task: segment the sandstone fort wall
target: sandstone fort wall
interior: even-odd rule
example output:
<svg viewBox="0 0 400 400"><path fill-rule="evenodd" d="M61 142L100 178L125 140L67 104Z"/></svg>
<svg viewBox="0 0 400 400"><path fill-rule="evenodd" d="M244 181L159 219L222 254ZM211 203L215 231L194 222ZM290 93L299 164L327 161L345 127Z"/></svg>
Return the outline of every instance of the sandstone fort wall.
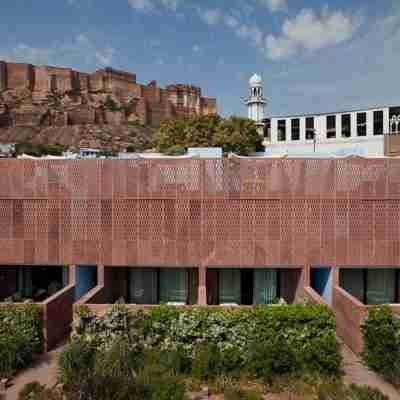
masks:
<svg viewBox="0 0 400 400"><path fill-rule="evenodd" d="M139 120L151 126L158 126L163 120L173 117L185 117L199 115L213 114L217 112L216 99L202 97L201 88L192 85L174 84L161 89L155 80L146 85L138 84L136 80L136 74L108 68L98 70L93 73L86 73L67 68L48 66L34 66L30 64L18 63L8 63L0 60L0 94L6 90L17 93L23 90L32 91L32 107L24 107L15 113L34 114L38 112L36 106L45 104L51 95L55 94L63 96L71 94L77 96L84 94L109 94L124 105L136 104L136 113ZM95 123L95 110L88 111L84 106L81 112L75 112L68 119L69 123ZM10 118L19 125L24 125L26 120L31 125L36 125L43 119L37 118L32 119L25 115L21 117Z"/></svg>

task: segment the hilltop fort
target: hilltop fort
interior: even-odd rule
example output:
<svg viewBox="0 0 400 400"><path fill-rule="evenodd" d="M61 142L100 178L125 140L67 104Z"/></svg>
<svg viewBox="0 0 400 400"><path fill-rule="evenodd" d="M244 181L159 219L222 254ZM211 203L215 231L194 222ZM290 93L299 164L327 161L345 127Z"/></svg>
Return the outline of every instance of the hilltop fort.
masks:
<svg viewBox="0 0 400 400"><path fill-rule="evenodd" d="M20 63L11 63L0 61L0 142L26 140L54 142L55 139L64 144L76 145L77 140L85 139L89 142L98 142L98 134L104 133L106 140L96 144L101 146L112 139L114 144L130 143L125 136L133 133L126 132L126 127L134 125L149 128L157 128L163 120L174 118L184 118L192 116L213 114L217 112L216 99L202 96L201 88L191 85L173 84L163 88L158 87L156 81L152 81L146 85L137 83L136 74L109 68L100 69L92 73L79 72L69 68L42 66ZM68 140L68 135L75 140ZM97 143L86 143L93 145Z"/></svg>

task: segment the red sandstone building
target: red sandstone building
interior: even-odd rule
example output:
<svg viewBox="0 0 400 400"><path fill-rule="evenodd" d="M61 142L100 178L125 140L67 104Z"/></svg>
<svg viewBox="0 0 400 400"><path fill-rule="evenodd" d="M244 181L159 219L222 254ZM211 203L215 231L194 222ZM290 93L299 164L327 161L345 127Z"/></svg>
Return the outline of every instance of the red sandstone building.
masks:
<svg viewBox="0 0 400 400"><path fill-rule="evenodd" d="M269 304L281 298L290 303L306 299L327 304L336 312L339 333L355 351L362 349L359 327L369 304L390 303L395 310L399 310L400 221L400 160L349 158L345 159L253 159L105 160L56 161L42 160L0 160L0 300L19 292L22 297L28 297L39 288L46 288L48 297L39 300L46 308L50 339L54 342L65 333L72 316L72 305L77 299L97 312L120 299L136 307L160 303L179 304Z"/></svg>

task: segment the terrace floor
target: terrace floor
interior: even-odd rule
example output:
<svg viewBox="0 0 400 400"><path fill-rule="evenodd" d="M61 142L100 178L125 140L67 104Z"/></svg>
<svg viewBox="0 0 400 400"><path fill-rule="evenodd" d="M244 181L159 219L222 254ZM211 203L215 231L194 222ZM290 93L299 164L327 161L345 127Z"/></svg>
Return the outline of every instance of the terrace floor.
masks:
<svg viewBox="0 0 400 400"><path fill-rule="evenodd" d="M392 385L385 381L375 373L364 366L361 361L346 345L342 344L342 351L344 372L345 374L344 379L346 383L350 384L367 385L373 388L379 389L384 394L389 397L390 400L400 400L400 394Z"/></svg>
<svg viewBox="0 0 400 400"><path fill-rule="evenodd" d="M26 384L36 381L49 387L54 386L57 382L57 362L58 356L63 349L63 344L57 348L45 354L41 355L31 368L21 372L17 376L12 379L12 384L6 391L6 400L18 400L18 394Z"/></svg>

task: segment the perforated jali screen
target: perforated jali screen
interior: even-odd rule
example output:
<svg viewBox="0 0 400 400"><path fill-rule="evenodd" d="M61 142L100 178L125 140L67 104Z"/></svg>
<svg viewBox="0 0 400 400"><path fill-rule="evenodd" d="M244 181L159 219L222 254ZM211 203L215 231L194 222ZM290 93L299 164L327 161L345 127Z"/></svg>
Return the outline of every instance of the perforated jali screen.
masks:
<svg viewBox="0 0 400 400"><path fill-rule="evenodd" d="M351 158L334 160L310 159L116 160L0 160L0 264L92 264L142 266L251 266L319 264L336 265L400 265L400 160Z"/></svg>

